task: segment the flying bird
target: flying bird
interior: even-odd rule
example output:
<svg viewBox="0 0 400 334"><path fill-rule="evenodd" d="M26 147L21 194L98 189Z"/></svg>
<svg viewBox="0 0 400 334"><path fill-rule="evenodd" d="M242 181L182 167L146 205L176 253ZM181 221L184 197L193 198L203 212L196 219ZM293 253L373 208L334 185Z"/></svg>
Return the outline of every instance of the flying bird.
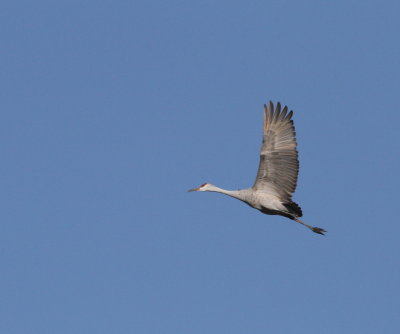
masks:
<svg viewBox="0 0 400 334"><path fill-rule="evenodd" d="M191 191L205 191L216 192L224 194L240 200L265 214L283 216L295 221L305 226L314 232L323 235L326 231L322 228L310 226L299 219L302 215L302 211L299 205L292 201L292 195L296 188L299 168L299 164L295 129L292 118L293 111L288 112L288 107L281 108L279 101L276 106L270 101L269 105L264 105L264 115L263 138L261 148L259 166L258 171L254 185L250 188L238 190L225 190L208 183L204 183L200 187L188 190Z"/></svg>

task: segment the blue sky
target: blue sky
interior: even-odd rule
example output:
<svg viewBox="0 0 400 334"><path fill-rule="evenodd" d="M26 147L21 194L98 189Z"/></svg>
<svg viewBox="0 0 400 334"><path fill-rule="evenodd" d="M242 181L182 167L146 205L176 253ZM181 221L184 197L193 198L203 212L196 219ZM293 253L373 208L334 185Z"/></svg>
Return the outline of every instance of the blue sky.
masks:
<svg viewBox="0 0 400 334"><path fill-rule="evenodd" d="M2 333L313 333L398 333L400 329L399 310L399 232L398 203L400 151L399 129L400 47L398 40L400 4L392 1L8 1L1 3L0 104L1 169L0 329ZM329 230L324 238L287 219L264 215L230 198L215 193L186 193L187 189L209 182L229 190L252 186L257 170L262 127L262 105L271 99L293 108L299 147L301 171L294 199L302 206L305 222Z"/></svg>

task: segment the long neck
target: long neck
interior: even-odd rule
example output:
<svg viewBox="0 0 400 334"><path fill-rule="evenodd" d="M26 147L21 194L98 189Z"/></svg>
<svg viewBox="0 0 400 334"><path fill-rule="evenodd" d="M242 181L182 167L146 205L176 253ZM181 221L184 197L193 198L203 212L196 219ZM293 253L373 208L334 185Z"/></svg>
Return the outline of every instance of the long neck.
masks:
<svg viewBox="0 0 400 334"><path fill-rule="evenodd" d="M245 199L243 197L243 190L227 190L217 187L213 185L212 186L210 185L208 190L206 191L221 193L241 200Z"/></svg>

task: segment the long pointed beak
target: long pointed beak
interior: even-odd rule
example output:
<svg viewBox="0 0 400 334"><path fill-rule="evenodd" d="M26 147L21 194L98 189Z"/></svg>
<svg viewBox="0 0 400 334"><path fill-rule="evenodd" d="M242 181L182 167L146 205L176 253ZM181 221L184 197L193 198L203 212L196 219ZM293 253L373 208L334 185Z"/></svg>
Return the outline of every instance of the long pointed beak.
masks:
<svg viewBox="0 0 400 334"><path fill-rule="evenodd" d="M198 188L192 188L194 189L189 189L188 192L198 191L200 189Z"/></svg>

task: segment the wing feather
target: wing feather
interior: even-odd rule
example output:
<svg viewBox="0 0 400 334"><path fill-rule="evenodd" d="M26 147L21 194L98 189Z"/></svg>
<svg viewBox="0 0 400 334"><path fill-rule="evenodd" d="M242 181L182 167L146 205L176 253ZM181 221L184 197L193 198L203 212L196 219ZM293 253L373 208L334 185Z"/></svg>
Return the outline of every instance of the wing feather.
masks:
<svg viewBox="0 0 400 334"><path fill-rule="evenodd" d="M287 105L282 109L279 101L275 109L271 100L268 106L264 104L264 119L263 140L261 148L259 168L255 182L253 186L254 190L274 192L284 200L290 201L293 193L296 189L299 167L295 128L292 119L293 111L288 112Z"/></svg>

